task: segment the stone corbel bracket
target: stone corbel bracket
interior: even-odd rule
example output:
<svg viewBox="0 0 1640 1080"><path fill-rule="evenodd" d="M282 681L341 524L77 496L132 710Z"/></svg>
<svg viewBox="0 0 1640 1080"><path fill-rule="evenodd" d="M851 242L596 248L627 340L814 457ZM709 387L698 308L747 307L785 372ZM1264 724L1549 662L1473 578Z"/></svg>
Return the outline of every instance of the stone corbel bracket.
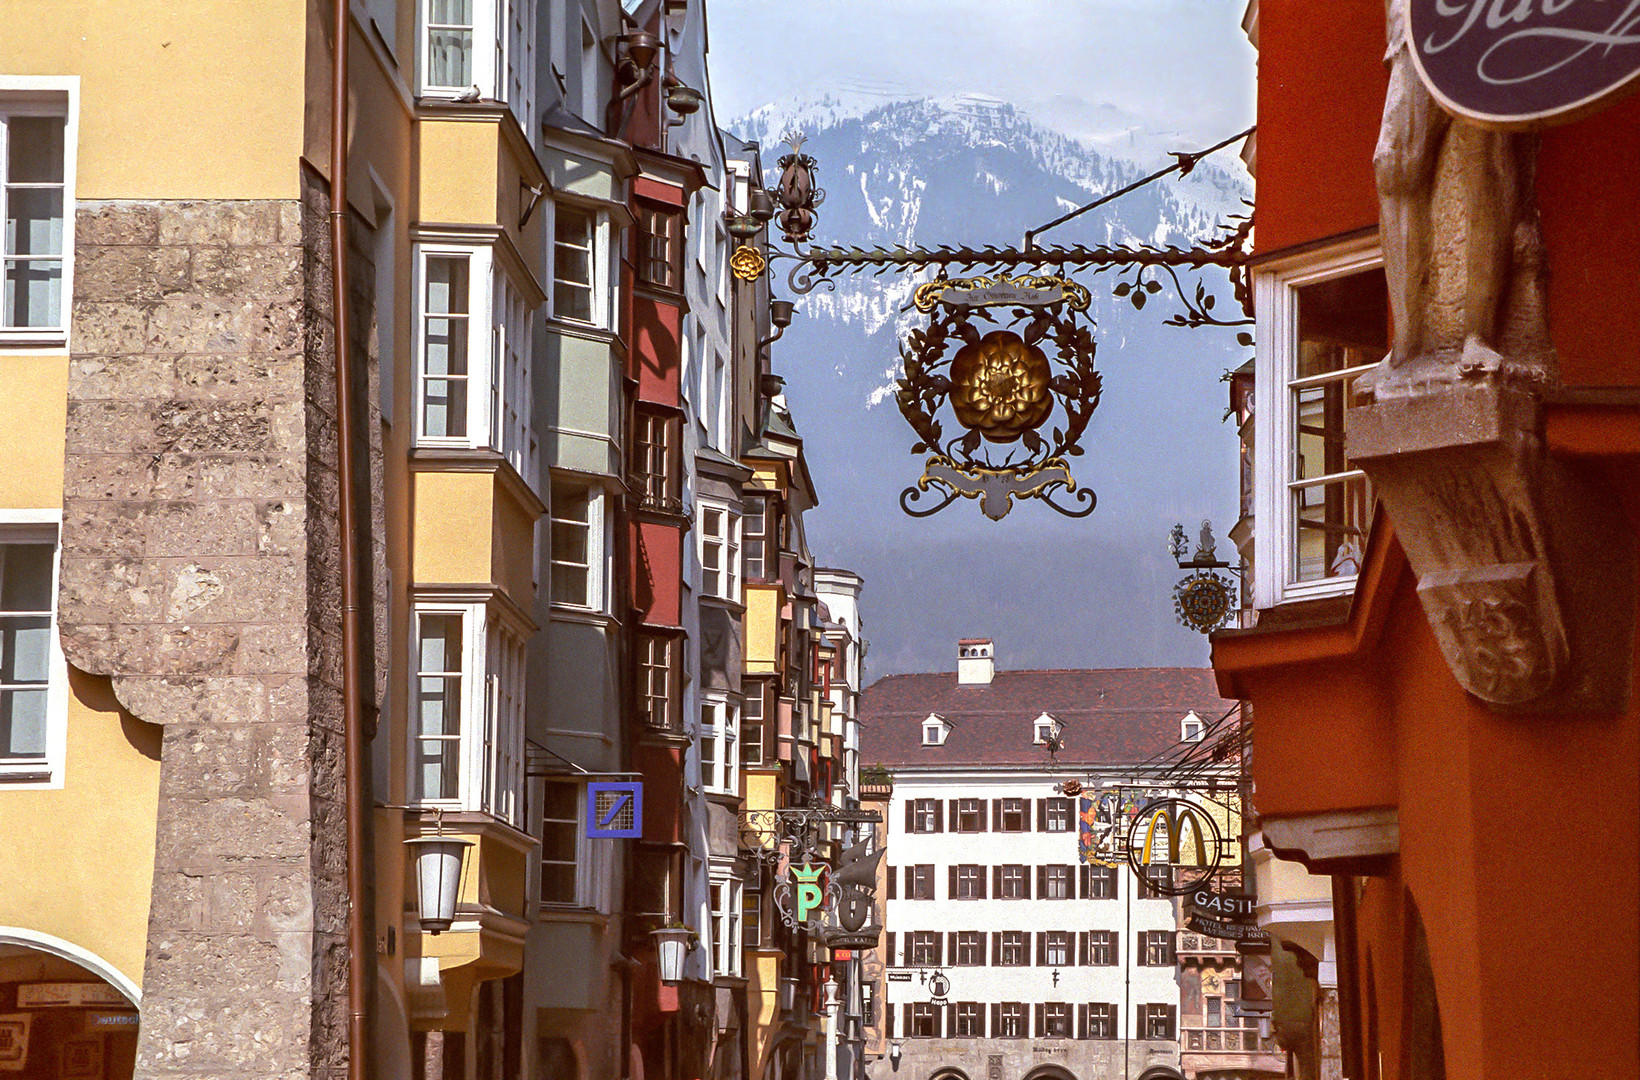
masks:
<svg viewBox="0 0 1640 1080"><path fill-rule="evenodd" d="M1412 393L1351 408L1346 425L1349 457L1366 472L1381 497L1419 582L1418 594L1433 632L1455 678L1468 692L1499 711L1621 708L1629 682L1635 556L1632 538L1615 494L1603 489L1598 478L1546 453L1539 386L1488 375L1475 380L1428 384Z"/></svg>

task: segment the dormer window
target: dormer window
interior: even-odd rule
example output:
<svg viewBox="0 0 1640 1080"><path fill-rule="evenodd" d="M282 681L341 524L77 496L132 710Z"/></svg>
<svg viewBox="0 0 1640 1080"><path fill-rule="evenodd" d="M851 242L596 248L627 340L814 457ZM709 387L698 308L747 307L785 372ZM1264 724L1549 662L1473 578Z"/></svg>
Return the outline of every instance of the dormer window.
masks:
<svg viewBox="0 0 1640 1080"><path fill-rule="evenodd" d="M924 721L922 729L922 745L926 747L944 745L951 726L940 716L935 714L930 716Z"/></svg>
<svg viewBox="0 0 1640 1080"><path fill-rule="evenodd" d="M1205 724L1193 710L1181 722L1181 741L1190 742L1201 741L1204 736Z"/></svg>
<svg viewBox="0 0 1640 1080"><path fill-rule="evenodd" d="M1058 740L1063 728L1062 724L1055 718L1048 714L1044 713L1035 720L1034 727L1033 743L1037 745L1048 745Z"/></svg>

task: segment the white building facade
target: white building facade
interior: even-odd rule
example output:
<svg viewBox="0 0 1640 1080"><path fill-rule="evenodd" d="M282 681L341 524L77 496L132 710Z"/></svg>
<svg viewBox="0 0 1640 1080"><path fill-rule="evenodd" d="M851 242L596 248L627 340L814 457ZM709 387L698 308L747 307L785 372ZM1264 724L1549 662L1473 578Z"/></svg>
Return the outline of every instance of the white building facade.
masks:
<svg viewBox="0 0 1640 1080"><path fill-rule="evenodd" d="M1061 794L1062 783L1117 784L1155 752L1177 744L1191 715L1218 715L1209 674L1180 668L995 673L990 640L960 642L956 674L892 676L874 684L862 696L862 768L891 775L884 882L885 935L876 957L882 971L866 1011L890 1049L869 1075L898 1080L1149 1080L1180 1076L1178 924L1174 898L1156 893L1125 865L1114 868L1079 861L1077 798Z"/></svg>

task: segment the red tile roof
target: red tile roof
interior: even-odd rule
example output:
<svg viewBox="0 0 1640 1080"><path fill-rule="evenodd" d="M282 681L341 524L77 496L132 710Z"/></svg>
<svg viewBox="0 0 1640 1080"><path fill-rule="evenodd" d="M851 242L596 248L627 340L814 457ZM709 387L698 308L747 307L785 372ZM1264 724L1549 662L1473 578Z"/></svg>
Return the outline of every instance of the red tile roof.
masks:
<svg viewBox="0 0 1640 1080"><path fill-rule="evenodd" d="M1125 668L1117 669L998 672L989 685L958 685L955 672L882 677L863 692L860 707L862 764L923 765L1048 764L1047 750L1033 742L1033 721L1045 711L1063 724L1061 763L1137 763L1179 742L1181 718L1192 711L1211 723L1235 704L1218 696L1212 670L1184 668ZM948 721L952 729L942 746L922 746L922 722L933 712Z"/></svg>

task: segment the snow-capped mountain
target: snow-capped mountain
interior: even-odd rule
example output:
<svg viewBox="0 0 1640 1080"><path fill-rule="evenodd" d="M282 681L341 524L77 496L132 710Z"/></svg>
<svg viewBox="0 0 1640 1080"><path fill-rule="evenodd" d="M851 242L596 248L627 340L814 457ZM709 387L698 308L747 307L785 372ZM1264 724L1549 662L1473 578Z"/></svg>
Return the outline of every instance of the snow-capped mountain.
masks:
<svg viewBox="0 0 1640 1080"><path fill-rule="evenodd" d="M1220 422L1226 397L1219 375L1246 358L1230 332L1165 328L1168 292L1157 294L1143 312L1108 294L1110 278L1080 275L1094 292L1105 392L1074 471L1099 494L1100 508L1088 519L1072 522L1027 502L994 524L965 501L928 520L912 520L898 509L899 491L920 476L921 462L906 453L913 439L891 400L902 335L921 315L903 310L924 274L847 275L798 299L799 318L777 347L776 368L786 377L823 503L809 528L821 559L864 573L873 597L874 672L937 669L946 662L953 636L992 634L1008 667L1200 663L1201 640L1173 626L1164 539L1172 523L1210 517L1228 529L1235 496L1234 435ZM977 96L887 101L867 91L768 105L726 126L737 135L760 144L770 184L787 135L801 131L824 190L815 243L848 245L1021 244L1024 232L1148 174L1157 164L1148 151L1132 156L1089 147L1044 128L1011 104ZM1244 212L1250 185L1232 149L1199 163L1190 175L1152 184L1041 236L1041 243L1189 245L1218 235L1231 215ZM1043 624L1078 626L1077 636L1041 632ZM1232 306L1219 276L1220 305ZM1095 607L1111 618L1090 621ZM776 261L781 278L792 264Z"/></svg>

